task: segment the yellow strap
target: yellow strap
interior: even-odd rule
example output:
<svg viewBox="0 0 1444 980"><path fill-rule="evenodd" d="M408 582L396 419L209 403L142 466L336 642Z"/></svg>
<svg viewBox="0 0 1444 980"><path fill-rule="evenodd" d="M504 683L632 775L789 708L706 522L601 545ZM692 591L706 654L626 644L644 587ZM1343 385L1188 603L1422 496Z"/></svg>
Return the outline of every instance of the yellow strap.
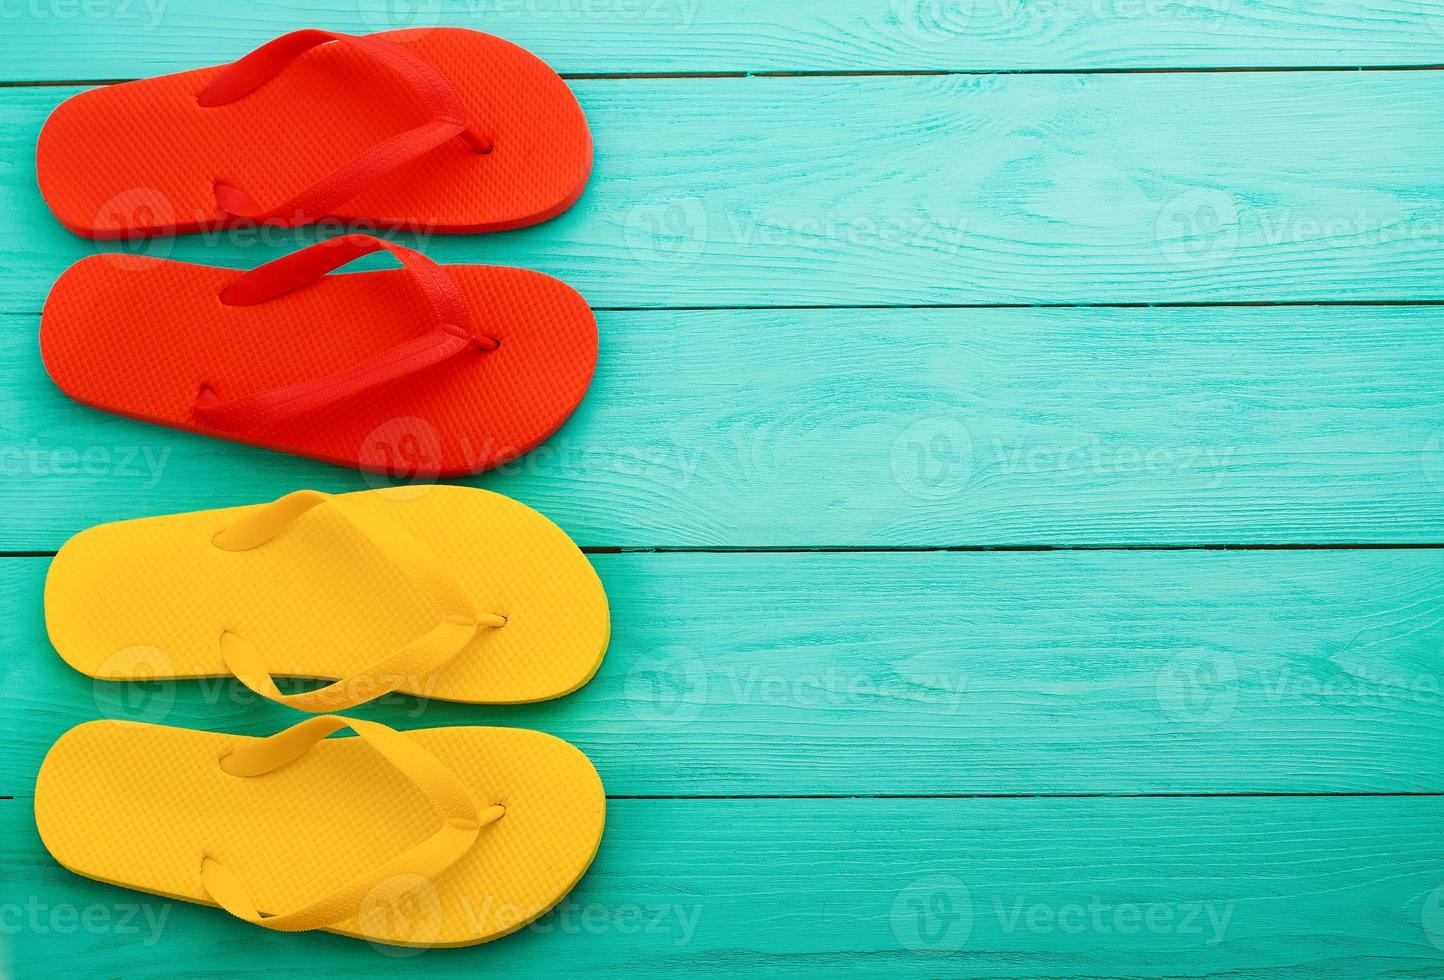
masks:
<svg viewBox="0 0 1444 980"><path fill-rule="evenodd" d="M230 775L254 779L289 764L322 739L343 727L350 727L421 791L443 819L442 826L430 837L391 860L350 881L306 907L274 915L262 915L238 876L212 857L202 857L201 886L216 904L240 919L278 931L298 931L320 928L357 916L367 894L386 881L402 875L415 875L433 881L471 849L481 828L503 816L506 808L495 804L480 814L456 775L413 740L379 723L319 715L269 737L250 741L221 759L221 767Z"/></svg>
<svg viewBox="0 0 1444 980"><path fill-rule="evenodd" d="M401 687L416 687L464 649L482 627L500 628L507 620L497 614L478 614L462 587L400 527L374 512L358 513L340 498L316 491L302 489L249 512L211 539L216 547L237 553L263 546L317 506L327 504L342 516L440 610L440 623L408 645L325 687L289 696L279 690L260 653L247 640L231 631L223 631L219 639L221 657L228 670L252 691L271 700L310 712L339 710L370 700Z"/></svg>

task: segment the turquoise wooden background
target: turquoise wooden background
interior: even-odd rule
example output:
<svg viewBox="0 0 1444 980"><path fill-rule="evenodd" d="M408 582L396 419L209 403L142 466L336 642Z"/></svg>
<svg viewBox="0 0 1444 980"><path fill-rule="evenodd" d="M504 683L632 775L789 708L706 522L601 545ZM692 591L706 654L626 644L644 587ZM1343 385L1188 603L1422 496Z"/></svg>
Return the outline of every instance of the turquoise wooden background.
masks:
<svg viewBox="0 0 1444 980"><path fill-rule="evenodd" d="M832 0L438 0L236 4L195 0L5 0L0 95L0 706L0 975L42 976L693 976L1433 978L1444 974L1444 71L1444 0ZM99 686L65 668L46 643L39 598L48 557L67 536L97 521L259 500L301 486L360 488L357 474L105 416L70 403L46 381L36 346L37 311L58 272L94 247L57 227L34 189L33 142L47 112L82 86L225 61L293 27L381 30L408 21L474 25L528 45L569 77L596 131L597 172L581 204L557 221L518 233L423 242L438 260L525 264L567 278L598 307L604 347L594 388L572 422L532 457L476 480L546 511L590 551L613 600L615 642L595 683L564 701L509 710L391 700L360 713L406 726L491 723L537 727L572 739L594 758L613 798L599 861L559 912L488 947L401 955L337 936L274 936L221 915L77 879L52 864L37 842L30 806L38 760L61 731L89 717L128 717L259 734L285 725L289 715L224 682ZM293 231L155 243L158 253L246 268L313 239Z"/></svg>

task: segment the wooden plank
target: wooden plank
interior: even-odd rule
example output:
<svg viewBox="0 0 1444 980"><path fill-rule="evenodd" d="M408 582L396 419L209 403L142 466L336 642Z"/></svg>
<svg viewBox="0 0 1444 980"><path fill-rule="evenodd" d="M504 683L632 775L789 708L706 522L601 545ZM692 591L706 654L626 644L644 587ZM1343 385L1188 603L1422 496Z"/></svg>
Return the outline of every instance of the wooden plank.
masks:
<svg viewBox="0 0 1444 980"><path fill-rule="evenodd" d="M596 175L578 207L545 226L494 236L437 236L426 245L435 259L526 265L563 277L602 307L720 307L1439 300L1444 279L1444 72L1381 72L819 77L594 80L575 83L597 138ZM95 246L70 235L49 217L35 189L32 146L46 113L75 88L0 89L0 150L13 164L0 171L0 204L15 231L0 244L0 312L36 312L56 274ZM311 239L312 231L258 234L254 229L151 245L178 258L248 267Z"/></svg>
<svg viewBox="0 0 1444 980"><path fill-rule="evenodd" d="M627 312L601 315L602 357L592 390L574 418L539 451L471 482L516 496L556 520L583 545L598 547L728 547L1427 542L1444 538L1444 308L1317 308ZM332 490L363 488L385 479L114 417L70 402L45 377L36 342L36 317L0 317L0 550L53 550L72 534L99 521L268 500L301 486Z"/></svg>
<svg viewBox="0 0 1444 980"><path fill-rule="evenodd" d="M306 4L197 2L52 0L15 5L5 16L12 43L3 80L46 81L129 78L175 71L231 59L281 32L307 27L359 32L441 24L486 30L527 46L564 73L664 73L762 71L1009 71L1204 67L1426 65L1444 62L1444 6L1436 0L1374 0L1364 3L1293 4L1267 0L1054 0L1046 4L1017 0L842 0L824 5L789 4L766 0L427 0L401 4L379 0L325 0Z"/></svg>
<svg viewBox="0 0 1444 980"><path fill-rule="evenodd" d="M853 554L637 554L593 556L612 601L614 632L608 658L592 684L560 702L514 708L428 703L398 696L358 712L401 727L494 724L542 729L574 741L592 757L614 795L956 794L1444 791L1444 554L1434 551L1329 552L1129 552ZM1 627L0 795L29 795L44 751L68 727L97 716L128 717L186 727L265 734L291 724L295 715L225 681L135 684L92 681L63 664L45 639L40 605L45 559L0 559L0 597L12 620Z"/></svg>
<svg viewBox="0 0 1444 980"><path fill-rule="evenodd" d="M14 976L74 976L96 971L135 979L209 975L223 962L229 977L311 976L319 959L336 975L591 977L651 975L729 978L788 972L826 976L1132 978L1435 978L1443 967L1444 800L1386 797L1341 799L902 800L614 801L598 862L561 909L513 936L483 947L410 953L329 935L268 933L211 909L161 899L72 876L43 853L24 801L0 802L0 853L7 869L0 897Z"/></svg>

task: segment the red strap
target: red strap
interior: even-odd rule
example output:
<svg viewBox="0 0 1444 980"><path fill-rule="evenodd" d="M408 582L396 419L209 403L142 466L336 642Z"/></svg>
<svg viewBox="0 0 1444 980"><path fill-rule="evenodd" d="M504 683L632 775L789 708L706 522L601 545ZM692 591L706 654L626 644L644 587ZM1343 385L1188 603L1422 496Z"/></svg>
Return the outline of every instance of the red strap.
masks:
<svg viewBox="0 0 1444 980"><path fill-rule="evenodd" d="M363 362L330 375L222 402L208 384L201 387L194 408L212 424L228 428L249 428L272 424L337 402L435 365L469 348L495 350L498 341L475 331L467 301L444 268L418 252L369 235L352 234L321 242L246 272L222 291L221 302L231 306L257 305L289 293L360 257L384 249L396 256L427 299L431 331L395 346Z"/></svg>
<svg viewBox="0 0 1444 980"><path fill-rule="evenodd" d="M219 181L215 186L218 207L224 212L256 221L290 226L309 223L327 215L388 172L460 135L478 153L490 152L491 143L467 127L464 108L455 90L437 70L405 47L374 36L357 36L308 28L277 37L222 70L197 99L204 108L224 105L246 96L271 80L302 54L320 44L335 42L347 44L396 74L429 113L428 122L381 141L285 203L266 209L243 190Z"/></svg>

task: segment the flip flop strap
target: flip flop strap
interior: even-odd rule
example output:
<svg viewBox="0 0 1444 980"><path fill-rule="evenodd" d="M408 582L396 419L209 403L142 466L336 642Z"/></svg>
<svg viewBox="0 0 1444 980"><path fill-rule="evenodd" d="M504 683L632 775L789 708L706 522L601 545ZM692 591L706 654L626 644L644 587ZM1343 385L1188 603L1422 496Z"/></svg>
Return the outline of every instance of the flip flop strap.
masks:
<svg viewBox="0 0 1444 980"><path fill-rule="evenodd" d="M350 727L425 796L442 820L442 826L427 839L303 907L274 915L262 915L239 876L217 859L208 855L202 857L201 881L204 891L216 904L237 918L278 931L298 931L320 928L357 917L368 894L401 876L418 876L432 881L470 851L482 827L504 816L505 808L498 803L480 813L458 777L414 740L379 723L320 715L264 739L251 740L219 760L223 771L238 778L256 778L292 763L318 742L343 727Z"/></svg>
<svg viewBox="0 0 1444 980"><path fill-rule="evenodd" d="M320 242L243 273L220 293L221 302L230 306L250 306L268 302L323 278L328 273L363 256L382 250L393 254L427 301L429 331L392 347L360 363L334 373L222 402L208 383L201 386L194 407L210 424L229 429L250 429L272 425L362 394L380 385L398 380L472 349L487 351L496 349L498 341L476 331L469 306L454 278L440 265L416 251L370 235L350 234Z"/></svg>
<svg viewBox="0 0 1444 980"><path fill-rule="evenodd" d="M298 57L319 44L336 43L347 45L395 74L429 114L427 122L379 142L289 200L266 209L240 188L218 180L215 189L219 211L254 221L291 226L310 223L329 214L389 172L460 135L477 153L490 152L491 143L467 126L464 106L454 88L436 69L407 48L375 36L359 36L307 28L275 38L223 69L197 99L202 107L220 107L245 97L278 75Z"/></svg>
<svg viewBox="0 0 1444 980"><path fill-rule="evenodd" d="M222 631L219 642L221 658L233 675L252 691L271 700L308 712L330 711L355 706L433 674L468 646L482 626L497 628L506 624L506 618L495 614L478 614L466 593L413 538L397 525L374 512L359 516L340 499L317 491L301 490L247 513L213 538L214 546L233 553L260 547L287 529L315 506L331 506L440 610L440 621L421 637L351 674L321 688L297 694L284 694L277 686L260 652L245 638L229 630Z"/></svg>

